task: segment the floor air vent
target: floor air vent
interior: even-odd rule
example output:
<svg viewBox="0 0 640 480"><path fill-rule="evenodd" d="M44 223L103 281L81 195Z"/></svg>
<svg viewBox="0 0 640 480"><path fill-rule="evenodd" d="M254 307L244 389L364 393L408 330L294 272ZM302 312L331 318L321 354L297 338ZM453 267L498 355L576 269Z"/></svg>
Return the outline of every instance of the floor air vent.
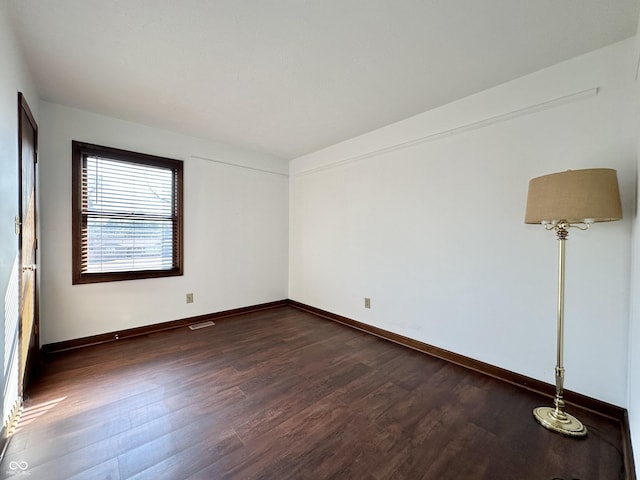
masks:
<svg viewBox="0 0 640 480"><path fill-rule="evenodd" d="M189 325L188 329L195 330L200 329L212 326L216 325L215 324L215 323L211 321L205 321L207 322L203 322L195 324Z"/></svg>

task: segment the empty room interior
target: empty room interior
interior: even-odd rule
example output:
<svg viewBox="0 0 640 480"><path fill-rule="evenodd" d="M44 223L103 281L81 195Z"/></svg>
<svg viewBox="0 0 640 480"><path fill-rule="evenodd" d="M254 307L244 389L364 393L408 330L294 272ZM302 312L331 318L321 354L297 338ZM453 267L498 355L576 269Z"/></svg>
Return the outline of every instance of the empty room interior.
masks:
<svg viewBox="0 0 640 480"><path fill-rule="evenodd" d="M336 1L0 0L0 275L3 388L0 478L66 479L548 479L635 479L640 451L640 226L636 213L640 141L640 0Z"/></svg>

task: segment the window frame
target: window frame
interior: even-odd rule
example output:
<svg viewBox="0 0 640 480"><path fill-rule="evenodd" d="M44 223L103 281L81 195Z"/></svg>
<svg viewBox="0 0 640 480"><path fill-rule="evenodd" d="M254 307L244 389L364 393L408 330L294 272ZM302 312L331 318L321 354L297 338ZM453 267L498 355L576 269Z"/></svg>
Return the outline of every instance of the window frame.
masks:
<svg viewBox="0 0 640 480"><path fill-rule="evenodd" d="M183 161L125 150L116 148L103 146L72 140L72 284L81 284L142 279L158 278L183 275L184 253L183 244L184 226L183 203ZM90 156L99 157L137 164L152 166L170 169L174 172L173 176L176 207L173 226L174 244L177 250L174 254L173 265L172 269L154 270L125 271L96 273L82 272L82 188L82 171L85 158Z"/></svg>

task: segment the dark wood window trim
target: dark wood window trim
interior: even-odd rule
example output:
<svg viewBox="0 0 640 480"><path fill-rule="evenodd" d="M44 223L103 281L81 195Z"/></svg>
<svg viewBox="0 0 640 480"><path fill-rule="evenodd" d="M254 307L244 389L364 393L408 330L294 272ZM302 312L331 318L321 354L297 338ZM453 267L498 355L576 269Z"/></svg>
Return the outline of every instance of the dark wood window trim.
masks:
<svg viewBox="0 0 640 480"><path fill-rule="evenodd" d="M183 161L75 141L72 141L72 284L78 284L163 277L183 275ZM145 165L171 169L174 173L174 200L175 208L173 234L174 251L172 268L161 270L147 270L101 273L82 273L82 234L83 217L82 206L82 170L86 158L91 156L99 157Z"/></svg>

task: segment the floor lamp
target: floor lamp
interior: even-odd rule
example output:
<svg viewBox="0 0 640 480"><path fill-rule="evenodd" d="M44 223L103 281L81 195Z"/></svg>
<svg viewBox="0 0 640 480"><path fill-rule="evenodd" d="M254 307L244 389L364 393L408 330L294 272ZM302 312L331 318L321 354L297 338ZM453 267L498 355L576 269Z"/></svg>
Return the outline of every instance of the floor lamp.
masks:
<svg viewBox="0 0 640 480"><path fill-rule="evenodd" d="M586 231L592 223L618 220L622 218L621 206L616 171L612 169L587 169L583 170L571 170L530 179L525 219L526 224L544 224L546 229L555 231L558 241L558 286L557 309L557 361L555 371L556 393L553 407L537 407L533 412L536 421L548 429L568 436L581 437L587 434L586 428L578 419L564 411L565 403L563 399L564 370L563 363L564 315L565 245L569 229L573 227Z"/></svg>

